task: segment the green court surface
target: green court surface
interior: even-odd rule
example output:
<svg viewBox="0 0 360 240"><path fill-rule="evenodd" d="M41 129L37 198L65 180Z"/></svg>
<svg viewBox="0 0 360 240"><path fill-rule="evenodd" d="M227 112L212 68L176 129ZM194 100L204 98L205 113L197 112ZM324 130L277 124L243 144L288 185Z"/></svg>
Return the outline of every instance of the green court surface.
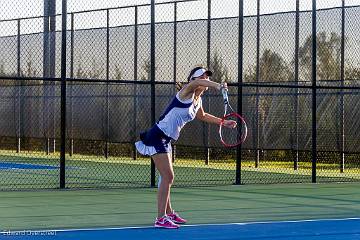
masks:
<svg viewBox="0 0 360 240"><path fill-rule="evenodd" d="M271 185L240 185L211 187L183 188L173 188L172 193L173 207L189 220L189 224L228 223L301 220L316 219L332 219L355 218L360 216L360 184L355 183L332 184L293 184ZM0 217L0 230L4 231L13 230L66 229L139 226L151 226L156 216L156 188L138 188L136 189L85 190L61 190L1 192L0 203L1 212Z"/></svg>
<svg viewBox="0 0 360 240"><path fill-rule="evenodd" d="M150 186L150 158L139 158L135 160L128 157L111 157L107 159L99 156L74 155L66 157L66 188L123 188L134 187L141 188ZM59 187L59 154L47 155L40 153L16 153L9 151L0 151L0 190L27 189L55 189ZM176 177L175 186L187 186L232 185L235 181L235 171L236 167L235 160L214 160L207 164L202 160L177 158L173 165ZM241 184L270 183L312 183L311 161L299 162L299 168L294 170L294 163L289 161L269 161L263 160L258 167L254 167L254 162L248 161L242 161L241 168ZM332 163L317 163L317 182L322 183L327 182L355 182L360 180L360 172L358 166L347 165L344 172L340 173L339 166Z"/></svg>

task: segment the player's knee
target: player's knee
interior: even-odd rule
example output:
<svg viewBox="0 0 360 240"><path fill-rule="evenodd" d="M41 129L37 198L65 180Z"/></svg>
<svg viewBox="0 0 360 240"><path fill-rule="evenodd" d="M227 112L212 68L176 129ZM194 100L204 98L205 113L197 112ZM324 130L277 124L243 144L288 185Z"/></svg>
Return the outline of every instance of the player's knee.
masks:
<svg viewBox="0 0 360 240"><path fill-rule="evenodd" d="M174 179L174 173L172 172L168 172L170 173L165 174L165 176L162 176L162 181L166 181L165 182L170 185L173 183Z"/></svg>

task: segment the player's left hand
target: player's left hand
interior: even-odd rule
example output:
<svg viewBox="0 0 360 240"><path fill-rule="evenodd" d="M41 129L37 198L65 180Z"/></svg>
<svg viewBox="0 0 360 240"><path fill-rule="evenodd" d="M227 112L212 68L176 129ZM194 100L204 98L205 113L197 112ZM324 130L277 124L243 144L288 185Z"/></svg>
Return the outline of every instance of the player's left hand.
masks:
<svg viewBox="0 0 360 240"><path fill-rule="evenodd" d="M225 120L223 124L225 127L230 128L236 128L237 124L237 122L232 120Z"/></svg>
<svg viewBox="0 0 360 240"><path fill-rule="evenodd" d="M226 82L222 82L220 85L220 86L219 90L223 90L224 89L226 91L228 91L228 87Z"/></svg>

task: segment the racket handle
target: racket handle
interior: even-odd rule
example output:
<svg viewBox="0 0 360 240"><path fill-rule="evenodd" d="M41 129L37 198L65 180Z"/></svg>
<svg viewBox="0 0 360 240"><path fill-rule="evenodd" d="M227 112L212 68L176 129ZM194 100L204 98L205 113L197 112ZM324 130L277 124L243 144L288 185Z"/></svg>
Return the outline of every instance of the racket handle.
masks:
<svg viewBox="0 0 360 240"><path fill-rule="evenodd" d="M228 93L227 89L223 88L221 88L222 96L223 94L224 103L227 104L228 104Z"/></svg>

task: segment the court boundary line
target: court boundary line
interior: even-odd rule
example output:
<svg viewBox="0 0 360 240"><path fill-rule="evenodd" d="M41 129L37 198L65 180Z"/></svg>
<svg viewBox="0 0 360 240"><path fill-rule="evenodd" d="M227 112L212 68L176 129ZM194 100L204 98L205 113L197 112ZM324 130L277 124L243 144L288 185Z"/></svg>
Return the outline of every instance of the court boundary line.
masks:
<svg viewBox="0 0 360 240"><path fill-rule="evenodd" d="M354 217L350 218L344 218L322 219L309 219L295 220L273 221L266 221L246 222L220 223L198 224L193 224L183 225L180 227L196 227L217 226L237 225L240 226L260 224L268 224L287 223L291 223L314 222L324 222L339 221L343 221L360 220L360 217ZM49 229L33 230L27 229L29 230L15 230L9 232L21 232L25 231L42 232L71 232L94 231L99 231L120 230L143 229L147 229L156 228L153 226L130 226L126 227L109 227L89 228L85 228L63 229ZM1 231L0 234L5 234L10 231Z"/></svg>

